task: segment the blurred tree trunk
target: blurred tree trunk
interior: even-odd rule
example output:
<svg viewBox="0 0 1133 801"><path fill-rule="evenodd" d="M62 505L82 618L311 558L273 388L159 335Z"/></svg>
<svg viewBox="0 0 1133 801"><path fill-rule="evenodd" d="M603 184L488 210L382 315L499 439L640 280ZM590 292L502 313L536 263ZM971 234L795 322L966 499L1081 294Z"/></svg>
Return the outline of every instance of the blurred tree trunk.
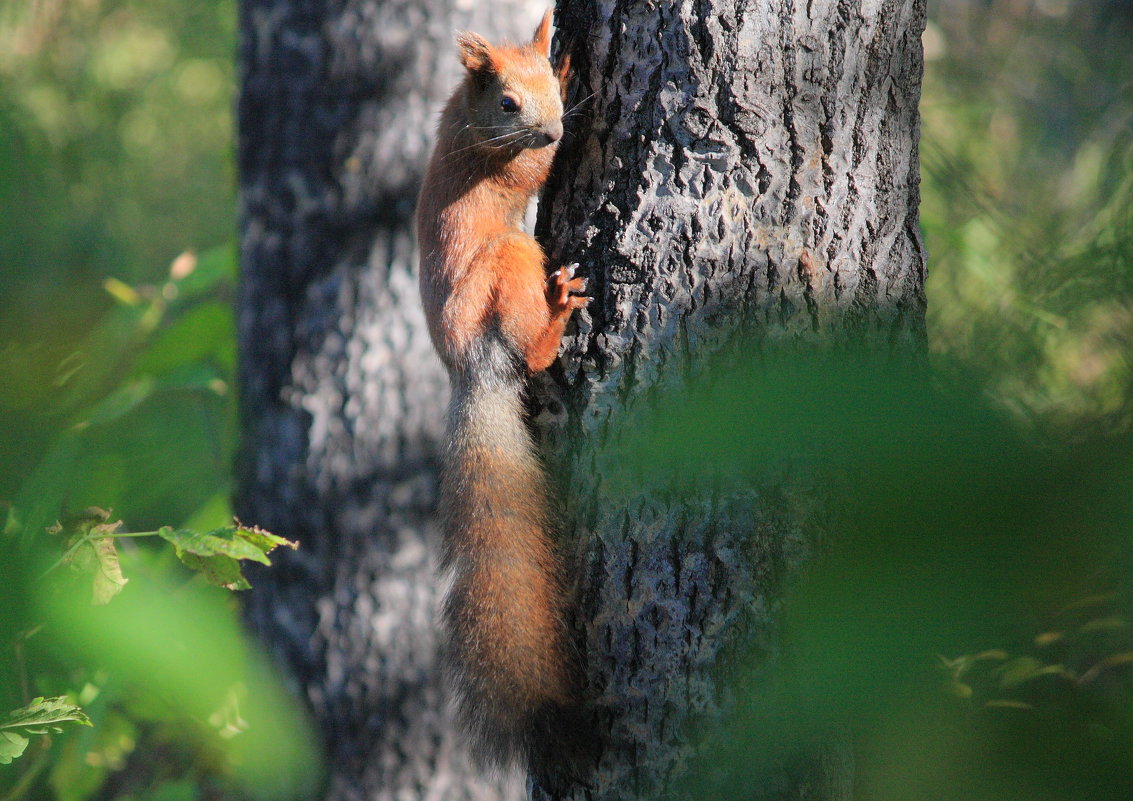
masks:
<svg viewBox="0 0 1133 801"><path fill-rule="evenodd" d="M493 37L527 38L542 11L515 0L493 0L489 7L452 0L241 0L240 12L239 164L241 197L240 382L243 441L235 503L238 516L302 542L300 551L275 557L276 565L254 576L246 617L292 677L322 730L329 774L328 799L515 798L521 790L518 777L486 778L471 768L449 721L437 663L434 612L437 596L429 539L434 536L436 446L443 432L448 385L432 352L417 297L411 217L440 107L460 77L452 33L468 27Z"/></svg>
<svg viewBox="0 0 1133 801"><path fill-rule="evenodd" d="M581 645L604 719L605 751L588 799L680 798L675 783L687 770L695 733L728 714L730 693L723 657L753 643L765 669L783 661L776 611L787 584L819 543L825 499L784 472L756 487L738 483L682 494L642 487L627 504L611 503L600 464L617 462L612 423L648 401L645 391L697 381L708 359L740 370L771 354L775 343L865 341L886 355L923 349L925 258L919 232L918 107L925 0L704 0L634 4L616 0L560 0L558 44L572 54L581 105L541 206L539 231L550 246L553 264L579 262L595 297L565 349L555 388L567 412L547 430L548 452L561 458L568 535L577 548ZM820 753L790 756L744 796L763 799L845 799L852 794L851 766L836 743ZM584 797L579 787L558 797Z"/></svg>

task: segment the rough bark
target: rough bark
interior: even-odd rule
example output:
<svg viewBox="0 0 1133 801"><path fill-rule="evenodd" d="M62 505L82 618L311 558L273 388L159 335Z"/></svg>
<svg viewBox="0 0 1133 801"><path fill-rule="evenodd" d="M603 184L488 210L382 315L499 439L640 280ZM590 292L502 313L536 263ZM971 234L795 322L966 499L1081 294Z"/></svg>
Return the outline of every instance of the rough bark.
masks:
<svg viewBox="0 0 1133 801"><path fill-rule="evenodd" d="M787 471L757 486L719 484L688 497L644 487L628 501L611 502L601 467L617 449L614 424L658 388L695 380L706 361L728 357L737 370L770 352L774 342L867 341L883 352L918 350L924 343L924 255L918 228L918 115L925 0L698 0L641 4L615 0L563 0L559 6L560 44L571 53L583 99L541 206L540 228L556 263L579 262L595 297L565 351L557 389L567 413L548 431L549 453L563 453L567 530L580 564L579 638L606 729L604 754L593 787L563 796L603 799L679 798L678 783L695 751L692 732L729 712L728 676L720 668L731 649L752 644L768 666L781 659L776 611L785 588L815 546L820 525L804 488ZM851 782L844 754L835 747L783 767L750 793L754 799L848 798Z"/></svg>
<svg viewBox="0 0 1133 801"><path fill-rule="evenodd" d="M432 568L437 446L443 432L448 385L431 349L417 296L411 217L439 109L459 78L452 33L470 27L492 37L527 38L542 10L515 0L493 0L490 7L447 0L242 0L240 13L242 82L239 100L242 276L239 303L240 378L243 437L235 504L238 516L300 541L302 548L254 577L246 617L292 678L325 737L329 799L464 798L495 799L520 795L518 777L485 777L472 768L450 724L436 653L435 612L438 589Z"/></svg>

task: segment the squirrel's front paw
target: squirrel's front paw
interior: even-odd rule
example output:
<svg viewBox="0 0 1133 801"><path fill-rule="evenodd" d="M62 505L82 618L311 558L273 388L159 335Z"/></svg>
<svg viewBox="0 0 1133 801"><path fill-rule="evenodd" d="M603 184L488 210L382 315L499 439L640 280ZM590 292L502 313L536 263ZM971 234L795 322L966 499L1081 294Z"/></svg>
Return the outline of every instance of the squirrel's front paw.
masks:
<svg viewBox="0 0 1133 801"><path fill-rule="evenodd" d="M580 293L585 291L587 284L587 279L574 276L579 264L571 264L554 272L548 279L547 295L548 301L553 311L570 311L584 307L591 301L590 297L571 293Z"/></svg>

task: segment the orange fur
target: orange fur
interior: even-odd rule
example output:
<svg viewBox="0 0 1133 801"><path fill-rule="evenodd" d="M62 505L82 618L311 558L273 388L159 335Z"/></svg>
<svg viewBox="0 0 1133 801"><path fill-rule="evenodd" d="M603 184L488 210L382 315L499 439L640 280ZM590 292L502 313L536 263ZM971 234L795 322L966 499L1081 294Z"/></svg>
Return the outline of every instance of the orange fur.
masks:
<svg viewBox="0 0 1133 801"><path fill-rule="evenodd" d="M474 750L488 760L505 765L557 750L541 741L564 739L552 731L577 703L578 681L566 626L562 570L551 536L545 477L524 419L523 396L527 374L547 369L556 357L569 316L589 301L571 268L547 275L543 249L520 227L529 201L545 182L562 132L562 69L557 75L548 62L550 11L527 46L493 46L475 34L461 34L458 44L467 75L442 112L436 145L419 198L417 224L421 260L420 291L432 340L453 381L449 434L441 481L441 510L444 527L442 566L453 575L443 614L449 640L449 663L457 683L463 720L472 733Z"/></svg>

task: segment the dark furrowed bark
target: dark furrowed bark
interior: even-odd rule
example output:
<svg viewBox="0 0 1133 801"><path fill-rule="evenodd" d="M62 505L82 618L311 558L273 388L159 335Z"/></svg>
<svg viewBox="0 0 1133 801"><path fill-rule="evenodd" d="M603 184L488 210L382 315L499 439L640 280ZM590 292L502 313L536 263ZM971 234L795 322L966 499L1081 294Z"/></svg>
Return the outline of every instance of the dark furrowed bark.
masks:
<svg viewBox="0 0 1133 801"><path fill-rule="evenodd" d="M685 773L699 724L726 717L730 700L724 666L733 648L752 646L769 666L782 658L776 609L789 582L825 535L822 493L789 468L755 486L725 485L681 496L645 486L627 500L611 501L601 468L618 449L611 426L662 388L693 381L711 359L742 369L778 343L864 342L884 354L915 353L924 347L924 253L919 234L918 111L924 0L787 0L634 4L612 0L566 0L559 5L560 43L571 55L577 77L575 99L586 98L575 114L541 208L540 229L555 264L579 262L595 297L565 349L557 390L568 412L548 434L550 453L569 453L563 460L567 530L580 562L578 628L604 722L606 749L595 782L584 797L604 799L675 798L674 783ZM799 764L786 765L751 794L753 798L848 798L849 766L837 744Z"/></svg>

